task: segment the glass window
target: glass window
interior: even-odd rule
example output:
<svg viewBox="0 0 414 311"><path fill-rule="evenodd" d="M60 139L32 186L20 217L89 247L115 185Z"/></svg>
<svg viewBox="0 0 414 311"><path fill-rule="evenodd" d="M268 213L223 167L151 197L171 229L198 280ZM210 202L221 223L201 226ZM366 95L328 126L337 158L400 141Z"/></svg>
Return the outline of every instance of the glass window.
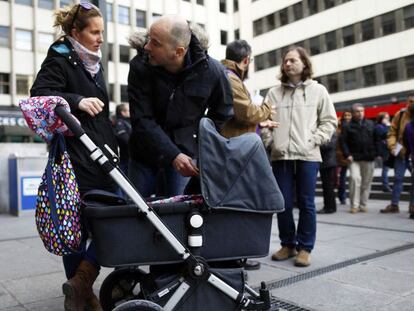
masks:
<svg viewBox="0 0 414 311"><path fill-rule="evenodd" d="M121 90L121 102L128 102L128 90L127 92L128 86L126 85L122 85L120 86Z"/></svg>
<svg viewBox="0 0 414 311"><path fill-rule="evenodd" d="M312 15L318 13L318 0L308 0L309 15Z"/></svg>
<svg viewBox="0 0 414 311"><path fill-rule="evenodd" d="M32 6L32 0L15 0L16 5L17 4L20 4L25 5Z"/></svg>
<svg viewBox="0 0 414 311"><path fill-rule="evenodd" d="M54 39L54 35L50 33L46 33L40 32L38 34L38 46L39 50L43 51L47 51L48 50L50 45L53 43Z"/></svg>
<svg viewBox="0 0 414 311"><path fill-rule="evenodd" d="M260 54L262 55L255 56L254 59L255 71L259 71L265 69L264 62L264 54Z"/></svg>
<svg viewBox="0 0 414 311"><path fill-rule="evenodd" d="M220 43L223 45L227 45L228 41L227 31L225 31L221 30L220 33Z"/></svg>
<svg viewBox="0 0 414 311"><path fill-rule="evenodd" d="M309 41L309 46L311 55L315 55L320 54L321 50L320 49L320 43L319 36L315 36L317 37L310 38Z"/></svg>
<svg viewBox="0 0 414 311"><path fill-rule="evenodd" d="M111 3L107 3L106 6L106 10L107 20L108 22L112 22L113 20L113 4Z"/></svg>
<svg viewBox="0 0 414 311"><path fill-rule="evenodd" d="M368 65L370 66L366 66L362 67L363 81L363 86L366 87L373 86L377 84L376 73L375 65Z"/></svg>
<svg viewBox="0 0 414 311"><path fill-rule="evenodd" d="M110 101L114 101L114 84L110 83L112 84L109 84L108 91L108 96Z"/></svg>
<svg viewBox="0 0 414 311"><path fill-rule="evenodd" d="M356 74L355 70L349 70L344 72L344 88L345 90L349 90L356 89L357 87Z"/></svg>
<svg viewBox="0 0 414 311"><path fill-rule="evenodd" d="M325 33L325 37L326 51L329 51L337 49L336 31L330 31L332 32Z"/></svg>
<svg viewBox="0 0 414 311"><path fill-rule="evenodd" d="M197 0L196 3L200 5L204 5L204 0Z"/></svg>
<svg viewBox="0 0 414 311"><path fill-rule="evenodd" d="M287 8L284 9L279 11L279 13L280 25L283 26L289 23L288 18L288 13Z"/></svg>
<svg viewBox="0 0 414 311"><path fill-rule="evenodd" d="M263 26L262 19L258 19L253 22L253 32L254 36L257 36L263 33Z"/></svg>
<svg viewBox="0 0 414 311"><path fill-rule="evenodd" d="M31 79L31 77L26 75L16 75L16 94L21 95L29 95L29 82Z"/></svg>
<svg viewBox="0 0 414 311"><path fill-rule="evenodd" d="M301 2L299 2L293 5L293 12L294 20L298 20L303 18L303 3Z"/></svg>
<svg viewBox="0 0 414 311"><path fill-rule="evenodd" d="M343 33L343 44L344 46L348 46L354 44L355 42L354 30L353 25L345 27L342 29Z"/></svg>
<svg viewBox="0 0 414 311"><path fill-rule="evenodd" d="M6 73L0 73L0 94L10 94L10 83L9 79L10 75Z"/></svg>
<svg viewBox="0 0 414 311"><path fill-rule="evenodd" d="M15 45L16 49L22 50L26 50L31 51L32 49L32 32L30 31L24 30L20 30L16 29L15 34Z"/></svg>
<svg viewBox="0 0 414 311"><path fill-rule="evenodd" d="M266 66L267 68L277 66L277 57L276 50L273 50L266 53L267 62L268 66Z"/></svg>
<svg viewBox="0 0 414 311"><path fill-rule="evenodd" d="M392 60L390 61L384 62L383 64L384 82L387 83L394 82L398 80L398 75L397 60Z"/></svg>
<svg viewBox="0 0 414 311"><path fill-rule="evenodd" d="M239 4L238 0L233 0L233 11L236 12L239 10Z"/></svg>
<svg viewBox="0 0 414 311"><path fill-rule="evenodd" d="M263 97L265 97L267 94L270 88L264 88L266 89L261 89L259 92L259 94Z"/></svg>
<svg viewBox="0 0 414 311"><path fill-rule="evenodd" d="M129 7L119 5L118 8L118 22L119 24L123 24L128 25L129 23Z"/></svg>
<svg viewBox="0 0 414 311"><path fill-rule="evenodd" d="M269 14L271 15L267 15L264 19L265 25L265 31L270 31L274 29L275 29L275 14Z"/></svg>
<svg viewBox="0 0 414 311"><path fill-rule="evenodd" d="M414 55L409 56L405 57L405 62L406 74L408 79L410 78L414 78Z"/></svg>
<svg viewBox="0 0 414 311"><path fill-rule="evenodd" d="M335 0L324 0L325 10L331 8L335 6Z"/></svg>
<svg viewBox="0 0 414 311"><path fill-rule="evenodd" d="M52 0L38 0L38 6L39 8L48 9L50 10L54 8L54 1Z"/></svg>
<svg viewBox="0 0 414 311"><path fill-rule="evenodd" d="M152 13L152 18L153 22L157 21L162 15L158 13Z"/></svg>
<svg viewBox="0 0 414 311"><path fill-rule="evenodd" d="M366 20L361 23L362 33L362 41L365 41L373 39L375 35L374 28L374 21L373 19L369 19L367 20Z"/></svg>
<svg viewBox="0 0 414 311"><path fill-rule="evenodd" d="M414 27L414 5L410 5L410 6L404 8L404 21L405 29L408 29Z"/></svg>
<svg viewBox="0 0 414 311"><path fill-rule="evenodd" d="M10 35L9 27L1 26L0 27L0 46L7 47L9 47Z"/></svg>
<svg viewBox="0 0 414 311"><path fill-rule="evenodd" d="M60 6L61 8L66 6L70 6L73 2L73 0L60 0Z"/></svg>
<svg viewBox="0 0 414 311"><path fill-rule="evenodd" d="M295 46L303 47L304 49L305 45L305 41L303 40L304 41L300 41L293 44Z"/></svg>
<svg viewBox="0 0 414 311"><path fill-rule="evenodd" d="M123 63L128 63L130 59L130 50L129 46L120 45L119 48L120 56L119 61Z"/></svg>
<svg viewBox="0 0 414 311"><path fill-rule="evenodd" d="M240 30L238 29L237 28L234 32L234 34L235 40L239 40L240 38Z"/></svg>
<svg viewBox="0 0 414 311"><path fill-rule="evenodd" d="M386 35L390 34L395 33L396 29L395 15L394 12L390 12L381 16L381 21L382 35Z"/></svg>
<svg viewBox="0 0 414 311"><path fill-rule="evenodd" d="M113 61L113 45L112 43L108 43L107 45L107 49L108 61Z"/></svg>
<svg viewBox="0 0 414 311"><path fill-rule="evenodd" d="M226 13L227 11L226 4L226 0L219 0L219 8L220 12Z"/></svg>
<svg viewBox="0 0 414 311"><path fill-rule="evenodd" d="M136 10L136 26L139 27L146 28L146 12L141 10Z"/></svg>
<svg viewBox="0 0 414 311"><path fill-rule="evenodd" d="M327 76L327 84L329 93L335 93L339 91L338 76L337 74L332 74Z"/></svg>

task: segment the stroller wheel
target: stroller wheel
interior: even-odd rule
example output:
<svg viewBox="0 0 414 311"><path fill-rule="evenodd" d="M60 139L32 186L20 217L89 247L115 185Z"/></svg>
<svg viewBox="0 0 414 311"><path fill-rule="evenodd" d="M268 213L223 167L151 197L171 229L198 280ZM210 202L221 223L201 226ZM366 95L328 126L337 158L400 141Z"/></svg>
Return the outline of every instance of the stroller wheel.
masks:
<svg viewBox="0 0 414 311"><path fill-rule="evenodd" d="M99 297L101 305L104 311L109 311L122 304L131 300L142 298L140 291L140 283L143 276L147 273L136 267L128 267L124 268L120 268L115 270L108 275L103 282L99 292ZM140 308L135 310L141 310Z"/></svg>
<svg viewBox="0 0 414 311"><path fill-rule="evenodd" d="M150 301L144 300L133 300L124 303L115 308L113 311L164 311L164 309L157 304Z"/></svg>

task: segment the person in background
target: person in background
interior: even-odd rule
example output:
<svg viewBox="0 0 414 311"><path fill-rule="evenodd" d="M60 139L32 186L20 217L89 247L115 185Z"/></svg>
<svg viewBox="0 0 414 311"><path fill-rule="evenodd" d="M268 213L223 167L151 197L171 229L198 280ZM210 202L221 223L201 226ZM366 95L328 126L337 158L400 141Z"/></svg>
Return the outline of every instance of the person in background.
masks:
<svg viewBox="0 0 414 311"><path fill-rule="evenodd" d="M410 122L414 115L414 92L411 92L408 96L406 109L401 110L395 114L392 120L390 129L388 133L387 142L388 148L391 154L395 157L394 162L394 181L392 189L392 195L390 204L383 209L380 210L381 213L399 213L399 206L400 196L403 189L403 181L406 170L411 171L408 159L406 156L406 150L403 142L404 132L407 124ZM411 204L409 208L411 210Z"/></svg>
<svg viewBox="0 0 414 311"><path fill-rule="evenodd" d="M335 184L336 186L336 169L337 165L336 154L337 134L334 132L329 142L320 146L322 161L319 172L321 177L323 192L323 200L324 204L322 209L317 212L319 214L327 214L336 213Z"/></svg>
<svg viewBox="0 0 414 311"><path fill-rule="evenodd" d="M341 205L345 205L347 196L346 182L346 178L349 164L348 160L344 157L342 148L341 143L342 145L341 138L341 132L344 127L351 121L352 115L350 110L345 110L339 122L337 130L337 137L336 154L338 166L337 168L339 177L338 180L337 195Z"/></svg>
<svg viewBox="0 0 414 311"><path fill-rule="evenodd" d="M82 1L78 4L55 11L54 27L60 27L65 34L52 44L31 89L31 96L61 96L69 103L72 113L80 122L86 133L96 145L105 151L105 143L116 153L118 147L109 116L109 100L101 63L101 46L103 42L104 21L98 8L87 2ZM67 280L62 287L65 296L64 305L65 310L102 310L99 301L93 292L92 286L99 273L99 265L96 258L93 241L86 247L87 233L85 229L83 248L77 253L64 256L63 259ZM118 187L112 179L95 163L90 159L88 151L78 138L66 136L65 141L73 166L81 195L89 190L98 189L114 192L118 192Z"/></svg>
<svg viewBox="0 0 414 311"><path fill-rule="evenodd" d="M403 141L406 151L406 161L411 162L411 164L409 164L409 168L411 172L410 189L410 197L409 214L409 218L414 220L414 177L412 164L414 161L414 104L413 106L409 106L411 118L409 124L408 122L406 126L403 133Z"/></svg>
<svg viewBox="0 0 414 311"><path fill-rule="evenodd" d="M124 174L128 175L128 165L129 159L128 142L131 134L130 113L128 104L119 104L116 108L116 114L115 127L114 125L115 131L115 136L116 136L120 151L120 167Z"/></svg>
<svg viewBox="0 0 414 311"><path fill-rule="evenodd" d="M285 211L277 215L281 248L272 255L273 260L284 260L296 256L295 265L301 267L310 266L310 254L314 247L316 236L316 218L315 195L316 181L320 163L322 159L319 147L329 141L337 126L337 118L333 103L325 87L312 79L313 70L311 62L306 50L300 47L291 47L283 54L280 79L281 83L270 89L263 102L271 104L274 111L274 120L280 124L278 128L270 130L265 129L261 132L264 143L270 150L270 157L275 177L285 200ZM299 219L297 229L294 221L293 210L295 187L299 212Z"/></svg>
<svg viewBox="0 0 414 311"><path fill-rule="evenodd" d="M385 163L389 156L389 151L387 145L387 136L390 126L390 115L386 112L380 112L376 118L376 123L375 128L376 134L381 141L380 148L380 153L382 168L382 172L381 176L382 180L382 188L383 192L391 192L392 190L389 185L388 171L388 167Z"/></svg>

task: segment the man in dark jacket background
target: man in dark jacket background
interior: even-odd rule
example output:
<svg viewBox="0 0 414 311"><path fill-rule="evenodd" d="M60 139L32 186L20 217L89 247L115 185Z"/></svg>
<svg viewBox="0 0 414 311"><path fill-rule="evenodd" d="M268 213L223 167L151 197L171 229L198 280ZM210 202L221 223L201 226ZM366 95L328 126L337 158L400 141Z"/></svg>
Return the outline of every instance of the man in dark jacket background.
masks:
<svg viewBox="0 0 414 311"><path fill-rule="evenodd" d="M198 169L194 162L197 155L197 137L199 121L209 109L207 114L219 128L232 114L232 92L223 66L206 54L207 46L201 46L199 39L194 35L185 19L178 16L163 16L152 24L147 35L143 37L135 36L130 38L131 45L137 49L138 54L130 63L130 70L128 78L128 92L131 116L132 133L129 144L130 151L129 176L131 180L144 197L155 193L158 174L163 171L165 192L157 195L174 195L182 193L189 177L198 175Z"/></svg>
<svg viewBox="0 0 414 311"><path fill-rule="evenodd" d="M350 170L350 179L349 188L351 206L350 213L367 212L367 202L369 197L374 170L375 162L375 158L379 156L379 147L380 141L375 132L375 125L373 121L364 118L364 107L360 104L354 104L352 107L352 121L345 127L344 127L341 134L342 148L345 158L350 162L349 166Z"/></svg>
<svg viewBox="0 0 414 311"><path fill-rule="evenodd" d="M119 146L120 162L120 167L122 171L126 174L128 174L128 167L129 157L128 144L131 133L130 114L129 105L124 103L120 104L116 107L116 117L114 129L115 129L115 134Z"/></svg>

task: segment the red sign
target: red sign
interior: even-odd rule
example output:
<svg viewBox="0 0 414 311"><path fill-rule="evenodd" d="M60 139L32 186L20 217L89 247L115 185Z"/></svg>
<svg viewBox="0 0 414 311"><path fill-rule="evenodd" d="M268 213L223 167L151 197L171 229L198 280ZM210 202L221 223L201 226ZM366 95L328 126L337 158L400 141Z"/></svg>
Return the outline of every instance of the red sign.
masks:
<svg viewBox="0 0 414 311"><path fill-rule="evenodd" d="M391 116L395 115L398 111L404 108L406 108L407 104L406 102L397 102L399 103L388 104L384 105L376 106L365 107L365 118L371 119L375 119L378 114L382 112L386 112ZM337 114L338 117L342 117L343 111L338 111Z"/></svg>

